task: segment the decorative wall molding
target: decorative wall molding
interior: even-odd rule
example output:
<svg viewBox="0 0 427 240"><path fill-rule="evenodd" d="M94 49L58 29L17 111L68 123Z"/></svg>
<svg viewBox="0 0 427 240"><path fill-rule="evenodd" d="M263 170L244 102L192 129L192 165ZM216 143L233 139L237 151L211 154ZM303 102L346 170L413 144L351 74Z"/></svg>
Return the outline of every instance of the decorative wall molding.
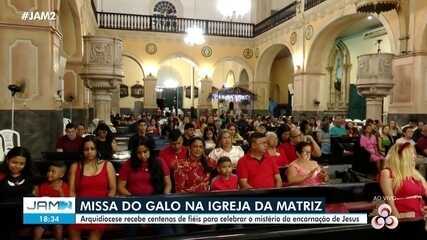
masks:
<svg viewBox="0 0 427 240"><path fill-rule="evenodd" d="M24 84L24 92L16 94L16 99L21 100L30 100L40 95L39 88L39 72L38 51L38 47L31 40L17 39L9 46L8 52L9 74L8 78L9 80L9 84ZM14 68L19 68L19 72L17 69L15 72ZM17 64L12 64L15 62Z"/></svg>
<svg viewBox="0 0 427 240"><path fill-rule="evenodd" d="M7 5L11 8L17 13L19 14L25 11L33 11L37 9L38 9L37 2L37 0L27 0L23 1L15 0L7 0ZM29 6L16 6L20 4L28 5ZM30 8L25 8L26 7L27 7L30 6ZM21 7L25 7L23 8Z"/></svg>

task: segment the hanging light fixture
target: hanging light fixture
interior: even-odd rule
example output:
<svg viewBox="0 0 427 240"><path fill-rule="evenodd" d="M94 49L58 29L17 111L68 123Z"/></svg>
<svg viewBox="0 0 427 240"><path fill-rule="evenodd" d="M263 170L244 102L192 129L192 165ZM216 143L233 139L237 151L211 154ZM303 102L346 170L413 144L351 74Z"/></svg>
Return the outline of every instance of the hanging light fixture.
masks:
<svg viewBox="0 0 427 240"><path fill-rule="evenodd" d="M186 31L186 35L184 39L184 41L187 45L191 46L204 44L205 42L204 32L202 28L198 25L197 26L196 21L195 20L192 26L187 28ZM197 4L196 0L194 0L194 15L193 13L194 18L196 17L197 5Z"/></svg>
<svg viewBox="0 0 427 240"><path fill-rule="evenodd" d="M184 39L184 41L187 45L191 46L204 44L205 42L204 31L199 27L195 25L186 29L186 35Z"/></svg>
<svg viewBox="0 0 427 240"><path fill-rule="evenodd" d="M217 5L217 9L223 16L226 19L242 18L242 17L250 12L251 8L251 0L231 0L233 1L227 0L218 0Z"/></svg>
<svg viewBox="0 0 427 240"><path fill-rule="evenodd" d="M356 4L357 10L358 12L367 13L375 13L379 14L382 12L386 12L394 9L398 9L399 5L399 0L361 0Z"/></svg>

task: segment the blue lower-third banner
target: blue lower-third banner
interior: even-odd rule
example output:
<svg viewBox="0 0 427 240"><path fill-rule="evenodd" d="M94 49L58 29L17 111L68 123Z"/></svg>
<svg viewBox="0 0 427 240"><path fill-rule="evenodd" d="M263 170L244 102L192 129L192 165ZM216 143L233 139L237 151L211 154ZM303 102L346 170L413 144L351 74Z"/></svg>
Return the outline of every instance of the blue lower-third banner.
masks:
<svg viewBox="0 0 427 240"><path fill-rule="evenodd" d="M148 197L146 198L107 198L103 199L75 198L24 198L23 220L25 224L207 224L331 224L367 224L367 214L362 213L358 214L325 213L325 206L324 199L320 198L217 198Z"/></svg>

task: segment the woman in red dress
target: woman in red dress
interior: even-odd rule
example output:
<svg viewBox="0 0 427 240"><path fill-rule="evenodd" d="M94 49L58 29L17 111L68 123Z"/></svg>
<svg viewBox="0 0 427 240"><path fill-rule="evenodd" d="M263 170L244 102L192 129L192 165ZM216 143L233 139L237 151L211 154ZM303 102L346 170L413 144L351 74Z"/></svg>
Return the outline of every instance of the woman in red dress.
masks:
<svg viewBox="0 0 427 240"><path fill-rule="evenodd" d="M425 180L421 174L415 168L416 160L415 162L416 156L415 148L409 143L405 143L403 144L395 144L389 151L389 156L385 163L385 168L381 171L380 180L380 184L387 203L391 206L393 215L399 218L412 218L423 217L427 209L422 198L427 195L427 185Z"/></svg>
<svg viewBox="0 0 427 240"><path fill-rule="evenodd" d="M113 197L116 193L116 184L115 171L112 163L101 159L97 150L96 139L92 136L88 136L83 139L81 150L82 159L78 162L71 165L69 175L70 196L81 197L98 197L96 198ZM89 240L101 239L103 233L107 225L93 224L95 225L80 224L78 225L71 225L69 228L69 236L71 240L80 239L81 231L89 231Z"/></svg>
<svg viewBox="0 0 427 240"><path fill-rule="evenodd" d="M175 188L177 193L188 192L205 192L209 191L209 185L210 174L212 169L209 165L208 161L204 153L205 152L204 145L202 138L196 137L190 140L190 150L185 160L177 162L177 167L174 174L175 178Z"/></svg>

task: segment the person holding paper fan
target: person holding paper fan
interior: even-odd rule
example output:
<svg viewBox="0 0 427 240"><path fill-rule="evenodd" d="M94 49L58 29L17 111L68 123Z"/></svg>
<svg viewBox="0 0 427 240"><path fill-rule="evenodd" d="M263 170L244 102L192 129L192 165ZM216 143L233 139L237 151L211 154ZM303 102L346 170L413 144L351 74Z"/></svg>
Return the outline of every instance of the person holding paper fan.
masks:
<svg viewBox="0 0 427 240"><path fill-rule="evenodd" d="M316 161L311 160L311 152L312 154L311 144L307 142L301 142L296 145L297 159L289 165L287 171L288 185L317 185L328 181L328 175L326 171L321 167L320 167Z"/></svg>
<svg viewBox="0 0 427 240"><path fill-rule="evenodd" d="M190 147L189 152L185 160L177 162L177 167L174 173L175 181L175 189L177 193L190 192L205 192L209 191L209 184L210 174L212 169L209 165L208 160L204 154L205 150L203 139L199 137L195 137L190 140Z"/></svg>

